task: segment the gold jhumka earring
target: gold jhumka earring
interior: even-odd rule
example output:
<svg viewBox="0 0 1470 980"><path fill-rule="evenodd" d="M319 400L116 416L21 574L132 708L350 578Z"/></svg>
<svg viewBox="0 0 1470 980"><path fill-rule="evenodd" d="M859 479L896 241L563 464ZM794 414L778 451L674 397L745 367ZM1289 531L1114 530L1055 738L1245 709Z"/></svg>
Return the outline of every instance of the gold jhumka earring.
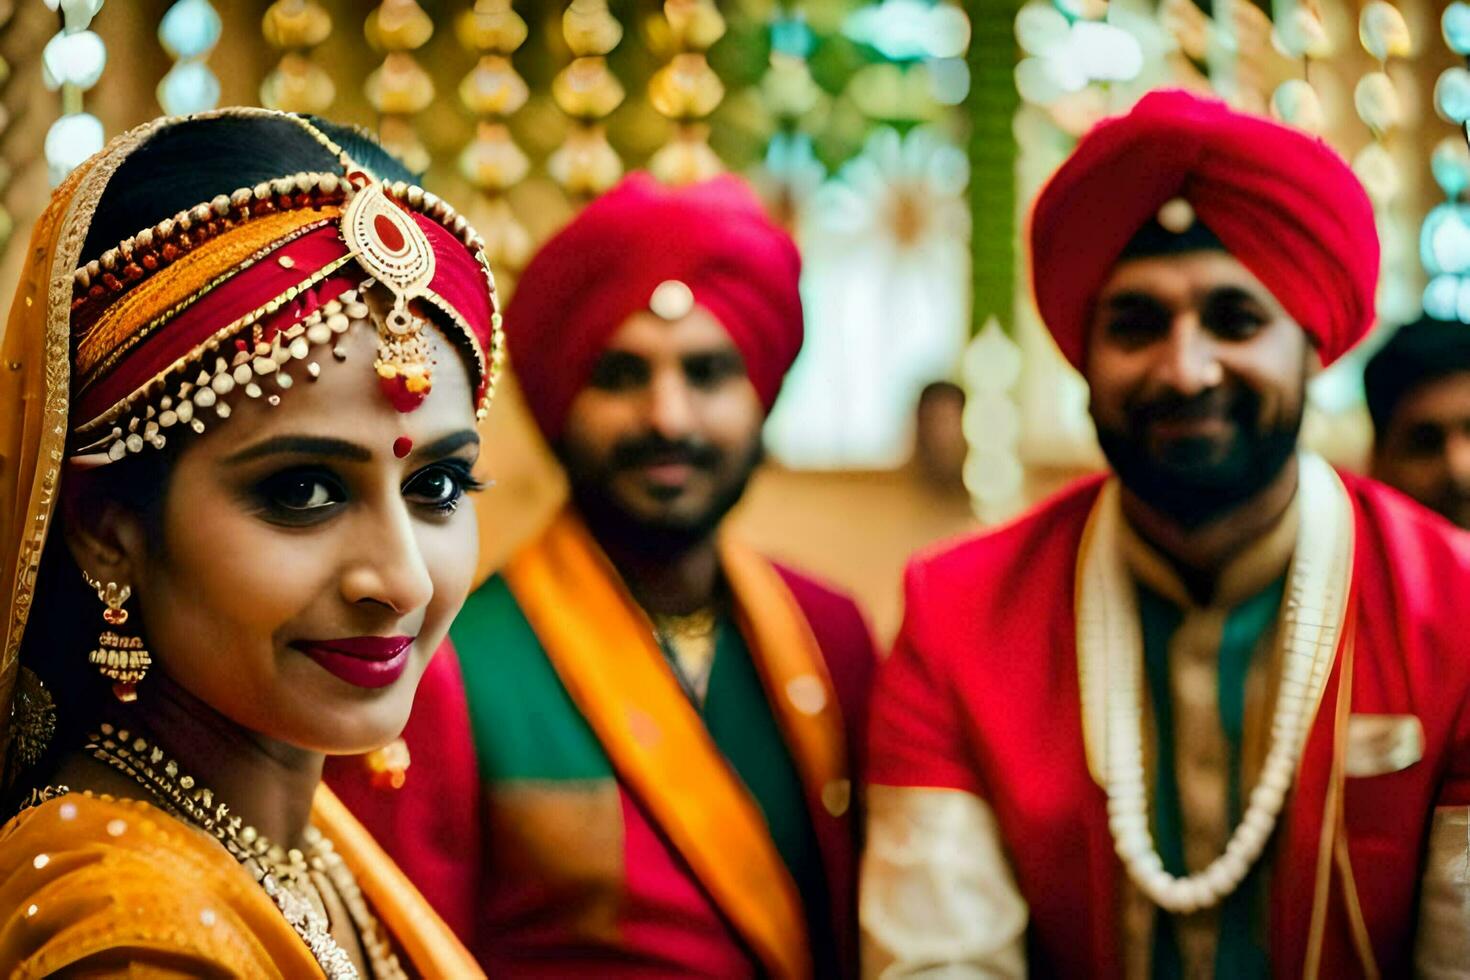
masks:
<svg viewBox="0 0 1470 980"><path fill-rule="evenodd" d="M100 634L97 648L90 653L89 661L98 667L101 674L113 682L113 694L119 701L127 703L137 699L136 685L144 678L152 660L140 636L125 636L109 629ZM108 626L121 627L129 620L129 613L123 607L132 594L130 586L108 581L105 585L83 571L83 577L106 606L102 615Z"/></svg>

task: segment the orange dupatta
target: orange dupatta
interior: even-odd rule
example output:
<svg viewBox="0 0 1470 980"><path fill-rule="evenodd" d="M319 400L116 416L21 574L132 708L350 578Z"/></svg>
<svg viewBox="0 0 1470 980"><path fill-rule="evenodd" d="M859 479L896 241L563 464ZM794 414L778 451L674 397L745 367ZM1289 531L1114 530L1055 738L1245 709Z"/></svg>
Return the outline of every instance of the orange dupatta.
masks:
<svg viewBox="0 0 1470 980"><path fill-rule="evenodd" d="M70 316L73 276L98 201L111 176L137 146L148 139L159 124L158 120L130 131L76 168L59 187L34 227L0 349L0 611L0 719L9 718L24 631L34 596L36 578L54 507L64 460L70 397ZM0 724L0 758L4 758L11 735L8 724Z"/></svg>
<svg viewBox="0 0 1470 980"><path fill-rule="evenodd" d="M756 802L720 752L666 662L651 625L585 527L570 511L564 511L538 540L515 556L502 573L572 698L597 735L622 780L643 803L737 931L773 976L798 979L813 974L800 897ZM822 799L835 817L845 809L846 800L834 799L848 783L840 711L816 641L796 602L768 562L732 541L721 540L721 561L737 603L739 622L810 799Z"/></svg>
<svg viewBox="0 0 1470 980"><path fill-rule="evenodd" d="M255 880L210 836L145 802L70 792L27 810L0 829L0 967L6 976L38 976L103 963L152 975L184 976L207 972L256 977L321 977L323 973L309 950ZM313 801L312 819L353 873L371 909L392 938L404 964L420 977L483 977L474 960L347 809L323 785Z"/></svg>

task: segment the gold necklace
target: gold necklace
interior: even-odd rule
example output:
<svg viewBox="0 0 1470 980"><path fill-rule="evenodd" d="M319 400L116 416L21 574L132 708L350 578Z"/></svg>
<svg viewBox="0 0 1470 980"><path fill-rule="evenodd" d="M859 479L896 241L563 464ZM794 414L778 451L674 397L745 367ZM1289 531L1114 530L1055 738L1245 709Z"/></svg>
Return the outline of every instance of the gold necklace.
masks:
<svg viewBox="0 0 1470 980"><path fill-rule="evenodd" d="M657 613L652 616L656 629L667 638L703 639L709 637L715 629L717 616L714 607L706 607L687 614L673 614Z"/></svg>
<svg viewBox="0 0 1470 980"><path fill-rule="evenodd" d="M375 977L396 980L407 976L345 862L316 827L308 827L304 834L307 850L281 848L230 813L225 802L216 803L212 790L199 786L191 776L181 773L176 762L140 736L104 723L84 747L93 757L137 782L167 811L213 835L264 890L309 949L329 980L357 980L359 975L351 959L332 936L326 912L311 872L315 871L324 876L347 909Z"/></svg>
<svg viewBox="0 0 1470 980"><path fill-rule="evenodd" d="M314 880L329 887L340 899L355 927L365 955L372 966L372 971L377 980L408 980L408 974L404 971L380 922L372 913L358 883L343 859L336 852L331 842L314 827L308 827L306 833L308 841L313 844L313 852L309 858L309 866Z"/></svg>
<svg viewBox="0 0 1470 980"><path fill-rule="evenodd" d="M688 614L651 614L651 618L657 638L686 693L696 705L702 704L706 696L715 654L715 633L719 617L714 607L707 607Z"/></svg>

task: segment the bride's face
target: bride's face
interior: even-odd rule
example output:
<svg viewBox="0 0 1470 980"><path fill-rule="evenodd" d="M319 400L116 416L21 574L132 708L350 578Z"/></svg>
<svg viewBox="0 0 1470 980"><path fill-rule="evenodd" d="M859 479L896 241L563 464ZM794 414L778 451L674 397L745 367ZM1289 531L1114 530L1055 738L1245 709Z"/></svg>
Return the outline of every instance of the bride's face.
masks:
<svg viewBox="0 0 1470 980"><path fill-rule="evenodd" d="M162 504L161 540L149 540L141 519L118 528L141 622L155 665L186 690L244 728L298 747L330 753L369 751L397 736L406 722L416 685L469 590L479 548L474 508L464 499L478 451L470 376L462 358L436 330L433 387L420 409L400 414L380 392L372 368L377 342L374 331L359 325L344 336L345 363L325 356L318 380L301 375L273 408L262 399L235 398L229 421L215 423L182 450L173 468ZM140 706L146 711L147 686L140 691Z"/></svg>

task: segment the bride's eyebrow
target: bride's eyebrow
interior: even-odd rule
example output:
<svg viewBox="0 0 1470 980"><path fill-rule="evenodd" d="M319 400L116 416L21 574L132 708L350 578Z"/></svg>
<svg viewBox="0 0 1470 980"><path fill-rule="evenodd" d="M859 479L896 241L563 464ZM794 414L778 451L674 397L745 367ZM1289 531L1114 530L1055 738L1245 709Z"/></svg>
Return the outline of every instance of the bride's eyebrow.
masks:
<svg viewBox="0 0 1470 980"><path fill-rule="evenodd" d="M467 446L479 446L480 438L477 432L472 429L463 429L449 434L421 447L416 447L413 453L413 457L428 459L441 458L450 455Z"/></svg>
<svg viewBox="0 0 1470 980"><path fill-rule="evenodd" d="M340 438L288 434L269 438L240 450L225 459L224 463L232 465L275 455L304 455L333 458L351 462L365 463L372 461L373 453L364 446Z"/></svg>

